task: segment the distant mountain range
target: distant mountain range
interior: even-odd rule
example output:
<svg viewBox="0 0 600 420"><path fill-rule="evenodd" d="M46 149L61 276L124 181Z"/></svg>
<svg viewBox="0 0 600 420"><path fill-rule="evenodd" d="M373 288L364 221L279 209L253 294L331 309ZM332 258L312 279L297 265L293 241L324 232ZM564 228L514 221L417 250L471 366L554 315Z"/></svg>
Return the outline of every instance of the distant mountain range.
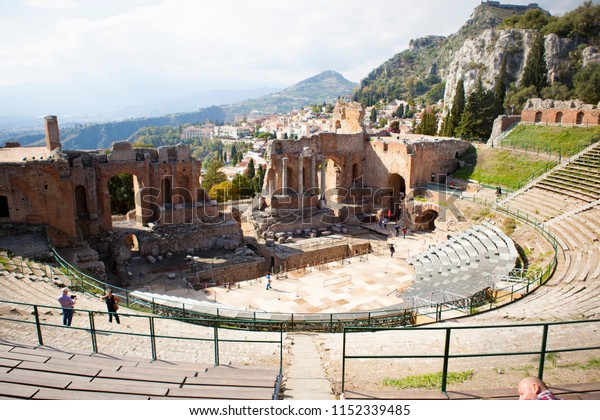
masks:
<svg viewBox="0 0 600 420"><path fill-rule="evenodd" d="M340 74L334 71L324 71L324 72L300 82L279 92L274 93L257 98L244 101L234 104L222 106L226 114L228 120L232 119L236 116L287 113L295 109L300 109L308 105L318 103L331 103L341 96L350 96L358 84L349 81Z"/></svg>
<svg viewBox="0 0 600 420"><path fill-rule="evenodd" d="M333 103L340 97L349 97L357 84L349 81L340 74L334 71L325 71L317 75L302 81L279 92L269 94L228 105L206 107L194 112L184 112L155 117L139 118L133 118L121 121L90 124L82 124L71 127L61 128L61 141L64 150L88 150L110 148L113 142L127 140L138 130L143 127L154 126L175 126L186 123L223 122L233 121L236 116L261 115L280 113L285 113L317 103ZM43 144L45 134L41 132L18 136L0 136L0 140L9 141L19 141L23 146Z"/></svg>

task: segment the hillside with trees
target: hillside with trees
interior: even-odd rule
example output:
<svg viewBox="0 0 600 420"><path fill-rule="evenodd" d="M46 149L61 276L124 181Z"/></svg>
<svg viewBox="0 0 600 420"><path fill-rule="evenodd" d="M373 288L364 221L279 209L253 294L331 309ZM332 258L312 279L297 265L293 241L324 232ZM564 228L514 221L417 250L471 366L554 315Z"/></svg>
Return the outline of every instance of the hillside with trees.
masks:
<svg viewBox="0 0 600 420"><path fill-rule="evenodd" d="M493 120L501 113L520 113L527 99L534 97L559 100L580 99L587 103L598 103L600 99L600 55L596 49L600 44L600 6L587 1L576 9L557 18L535 5L523 6L502 5L496 2L484 2L476 8L468 21L457 33L446 38L433 36L411 41L410 48L398 54L371 72L360 84L352 96L367 107L395 99L404 99L414 107L430 107L444 98L443 117L439 134L474 139L484 139L490 136ZM421 124L415 130L420 133L432 132ZM423 116L431 118L426 111Z"/></svg>

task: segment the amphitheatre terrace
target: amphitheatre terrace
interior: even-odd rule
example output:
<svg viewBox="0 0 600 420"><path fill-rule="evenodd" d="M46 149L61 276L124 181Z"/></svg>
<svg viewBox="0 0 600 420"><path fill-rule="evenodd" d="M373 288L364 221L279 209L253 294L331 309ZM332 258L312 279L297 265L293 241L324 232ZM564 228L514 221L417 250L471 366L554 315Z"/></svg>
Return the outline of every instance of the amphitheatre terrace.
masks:
<svg viewBox="0 0 600 420"><path fill-rule="evenodd" d="M555 363L571 366L599 359L598 329L600 301L600 194L597 177L600 167L600 144L595 143L520 190L499 199L487 189L450 179L468 143L453 139L369 137L360 124L363 110L354 104L336 107L336 132L288 142L272 141L264 191L250 202L229 206L216 205L200 187L200 168L184 146L146 150L119 143L107 154L61 150L55 118L47 118L47 142L45 159L18 161L15 147L0 157L0 209L4 224L1 282L6 292L0 303L0 395L7 398L76 399L221 398L225 399L430 398L441 399L516 398L515 384L527 372L543 376L557 393L573 399L599 399L600 393L598 370L559 369ZM400 390L381 387L387 378L448 371L471 371L472 380L457 384L442 383L441 390ZM123 171L134 174L134 189L142 198L121 222L110 218L107 180ZM72 328L62 328L56 298L64 285L72 288L79 297ZM105 305L98 299L110 285L121 298L121 324L107 323ZM75 367L72 375L60 374L66 363ZM272 273L272 290L266 290L265 274ZM513 220L510 235L503 230ZM377 223L389 214L387 224Z"/></svg>

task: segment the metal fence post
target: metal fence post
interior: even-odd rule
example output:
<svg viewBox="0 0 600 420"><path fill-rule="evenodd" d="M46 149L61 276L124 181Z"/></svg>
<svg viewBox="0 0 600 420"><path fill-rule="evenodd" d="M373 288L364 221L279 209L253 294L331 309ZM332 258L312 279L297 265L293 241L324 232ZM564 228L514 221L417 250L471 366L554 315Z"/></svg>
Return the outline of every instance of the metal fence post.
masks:
<svg viewBox="0 0 600 420"><path fill-rule="evenodd" d="M149 318L150 335L151 343L152 360L157 360L156 342L155 337L155 332L154 319L151 315Z"/></svg>
<svg viewBox="0 0 600 420"><path fill-rule="evenodd" d="M218 321L215 321L213 328L214 349L214 364L215 366L219 366L219 348L218 327Z"/></svg>
<svg viewBox="0 0 600 420"><path fill-rule="evenodd" d="M98 352L97 344L97 340L95 326L94 314L90 311L88 314L90 327L90 331L92 342L92 349L94 353Z"/></svg>
<svg viewBox="0 0 600 420"><path fill-rule="evenodd" d="M342 355L342 369L341 376L342 374L341 387L341 394L343 395L345 391L345 378L346 356L346 328L344 328L343 331Z"/></svg>
<svg viewBox="0 0 600 420"><path fill-rule="evenodd" d="M538 378L543 379L544 368L546 352L548 334L548 330L549 328L548 324L544 324L543 329L542 341L541 345L540 354L540 358L538 370Z"/></svg>
<svg viewBox="0 0 600 420"><path fill-rule="evenodd" d="M34 305L34 315L36 324L36 328L38 339L38 341L40 345L44 345L43 340L40 322L39 316L38 307L37 305Z"/></svg>
<svg viewBox="0 0 600 420"><path fill-rule="evenodd" d="M445 395L447 391L447 380L448 374L449 356L450 344L451 330L450 328L446 328L445 344L444 353L443 367L442 376L441 390Z"/></svg>

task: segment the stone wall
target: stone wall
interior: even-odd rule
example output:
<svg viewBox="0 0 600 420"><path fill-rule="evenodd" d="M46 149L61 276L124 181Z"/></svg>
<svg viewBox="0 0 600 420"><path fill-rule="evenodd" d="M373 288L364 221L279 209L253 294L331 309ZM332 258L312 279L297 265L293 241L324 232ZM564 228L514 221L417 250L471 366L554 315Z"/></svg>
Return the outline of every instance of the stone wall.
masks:
<svg viewBox="0 0 600 420"><path fill-rule="evenodd" d="M343 243L336 245L334 244L326 247L311 249L295 249L291 248L290 251L285 253L279 252L281 248L277 247L273 247L273 252L271 255L273 259L273 272L287 271L291 271L308 267L312 267L331 262L339 261L347 258L366 253L370 251L370 245L367 241L355 244L349 244Z"/></svg>
<svg viewBox="0 0 600 420"><path fill-rule="evenodd" d="M600 124L600 110L598 105L586 104L579 100L565 101L544 100L537 98L528 100L521 114L521 120L523 123L536 124L578 125L583 126L594 126Z"/></svg>
<svg viewBox="0 0 600 420"><path fill-rule="evenodd" d="M200 223L218 216L217 210L207 204L210 200L200 185L201 164L192 157L188 146L182 144L155 149L145 148L135 148L128 142L114 142L112 149L106 152L61 151L57 117L51 116L45 118L46 128L46 148L2 148L0 155L0 206L4 202L0 223L14 223L30 225L47 225L52 244L62 247L74 245L92 236L112 231L111 205L108 184L113 175L128 174L133 176L134 192L136 197L134 219L140 225L156 224Z"/></svg>
<svg viewBox="0 0 600 420"><path fill-rule="evenodd" d="M188 276L188 280L192 285L196 285L201 288L205 288L211 285L233 287L235 283L246 280L250 280L264 276L268 271L267 262L263 259L251 262L239 263L232 266L219 267L200 271L194 275Z"/></svg>

